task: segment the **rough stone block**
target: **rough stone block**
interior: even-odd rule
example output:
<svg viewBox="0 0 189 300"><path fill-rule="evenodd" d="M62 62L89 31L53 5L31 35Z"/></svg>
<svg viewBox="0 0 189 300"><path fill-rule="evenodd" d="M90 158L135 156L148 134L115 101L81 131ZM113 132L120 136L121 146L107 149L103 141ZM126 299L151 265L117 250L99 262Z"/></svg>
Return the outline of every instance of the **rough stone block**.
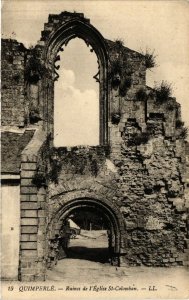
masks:
<svg viewBox="0 0 189 300"><path fill-rule="evenodd" d="M21 218L21 225L29 225L27 226L34 225L38 225L38 219L36 218Z"/></svg>
<svg viewBox="0 0 189 300"><path fill-rule="evenodd" d="M21 190L21 194L37 194L37 187L33 186L32 188L32 186L28 186L24 187L22 185Z"/></svg>
<svg viewBox="0 0 189 300"><path fill-rule="evenodd" d="M21 234L21 239L20 237L21 242L24 241L29 241L30 239L30 238L29 234Z"/></svg>
<svg viewBox="0 0 189 300"><path fill-rule="evenodd" d="M40 217L38 218L39 222L39 225L42 225L46 224L46 217Z"/></svg>
<svg viewBox="0 0 189 300"><path fill-rule="evenodd" d="M37 250L21 250L21 256L29 258L27 257L30 257L32 260L35 256L37 259Z"/></svg>
<svg viewBox="0 0 189 300"><path fill-rule="evenodd" d="M171 262L175 262L175 258L170 258L169 261Z"/></svg>
<svg viewBox="0 0 189 300"><path fill-rule="evenodd" d="M37 162L37 155L22 154L21 157L22 164L24 162L28 162L26 163L31 162Z"/></svg>
<svg viewBox="0 0 189 300"><path fill-rule="evenodd" d="M29 170L22 170L21 173L21 178L33 178L35 174L35 173L34 169L33 171Z"/></svg>
<svg viewBox="0 0 189 300"><path fill-rule="evenodd" d="M36 170L37 166L37 164L33 162L22 162L21 166L22 170L27 170L31 171L32 170Z"/></svg>
<svg viewBox="0 0 189 300"><path fill-rule="evenodd" d="M37 241L37 234L21 234L21 242L33 241Z"/></svg>
<svg viewBox="0 0 189 300"><path fill-rule="evenodd" d="M29 179L25 178L22 178L21 181L21 186L34 186L32 178L27 178Z"/></svg>
<svg viewBox="0 0 189 300"><path fill-rule="evenodd" d="M37 202L22 202L21 205L21 209L27 210L31 210L38 209L38 205Z"/></svg>
<svg viewBox="0 0 189 300"><path fill-rule="evenodd" d="M46 279L46 275L45 274L41 274L39 275L35 275L35 281L45 281Z"/></svg>
<svg viewBox="0 0 189 300"><path fill-rule="evenodd" d="M46 215L46 214L45 210L40 210L42 209L38 210L38 217L45 217Z"/></svg>
<svg viewBox="0 0 189 300"><path fill-rule="evenodd" d="M21 216L22 218L29 217L30 218L37 217L38 213L37 210L21 210Z"/></svg>
<svg viewBox="0 0 189 300"><path fill-rule="evenodd" d="M21 269L21 272L20 281L27 282L31 282L35 281L35 275L28 275L22 274L22 270L24 269Z"/></svg>
<svg viewBox="0 0 189 300"><path fill-rule="evenodd" d="M37 270L34 268L23 268L22 271L23 277L24 275L27 276L25 275L32 276L37 273Z"/></svg>
<svg viewBox="0 0 189 300"><path fill-rule="evenodd" d="M43 202L46 201L46 195L40 194L39 195L38 193L37 198L39 202Z"/></svg>
<svg viewBox="0 0 189 300"><path fill-rule="evenodd" d="M26 202L30 200L29 195L25 194L21 195L20 194L20 198L21 202Z"/></svg>
<svg viewBox="0 0 189 300"><path fill-rule="evenodd" d="M31 249L32 250L36 250L37 248L37 242L32 242L34 241L30 242L32 241L28 242L29 241L25 242L21 242L21 250L26 250L27 248L27 250Z"/></svg>
<svg viewBox="0 0 189 300"><path fill-rule="evenodd" d="M37 233L38 229L38 227L36 226L21 226L21 234L30 234Z"/></svg>

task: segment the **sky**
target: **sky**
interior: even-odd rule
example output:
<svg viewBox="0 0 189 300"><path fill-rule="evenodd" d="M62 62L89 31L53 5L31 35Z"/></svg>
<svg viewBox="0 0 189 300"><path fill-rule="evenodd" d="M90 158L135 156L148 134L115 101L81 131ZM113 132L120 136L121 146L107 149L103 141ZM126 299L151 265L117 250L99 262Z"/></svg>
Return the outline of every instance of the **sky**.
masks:
<svg viewBox="0 0 189 300"><path fill-rule="evenodd" d="M188 99L189 87L189 2L184 0L173 1L148 1L106 0L102 1L98 0L83 1L71 0L67 1L61 0L46 1L34 0L2 0L2 37L8 37L15 38L26 46L35 45L40 36L44 24L48 19L50 13L58 14L63 10L82 12L91 20L91 24L106 38L113 40L118 38L123 40L126 47L140 52L146 50L147 48L155 51L156 59L158 66L151 71L147 70L147 85L151 86L164 80L172 84L173 94L181 105L182 117L185 122L185 125L189 127L189 103ZM92 81L86 85L79 84L77 70L84 67L76 59L72 59L70 65L61 63L61 77L66 78L67 85L57 86L57 91L62 89L59 94L72 91L73 103L77 98L84 99L86 95L92 99L90 103L83 102L83 107L87 105L97 112L93 113L93 117L98 114L95 102L98 92ZM95 65L94 60L90 60L87 55L88 65L92 71ZM95 124L94 118L90 118L92 123L91 128L98 131ZM71 47L72 40L70 43L71 54L77 47L77 43ZM60 108L60 102L57 103L57 112ZM92 130L88 136L95 136ZM76 118L79 112L76 113L71 117ZM82 119L81 126L86 127ZM65 110L71 105L67 99L68 105ZM75 136L80 133L74 132Z"/></svg>
<svg viewBox="0 0 189 300"><path fill-rule="evenodd" d="M59 51L60 59L60 68L58 72L60 76L58 80L55 83L55 88L54 115L55 119L54 126L54 145L58 146L93 145L99 145L99 85L93 77L98 71L98 67L96 54L90 52L83 40L78 38L70 41L68 45L64 49L63 53Z"/></svg>

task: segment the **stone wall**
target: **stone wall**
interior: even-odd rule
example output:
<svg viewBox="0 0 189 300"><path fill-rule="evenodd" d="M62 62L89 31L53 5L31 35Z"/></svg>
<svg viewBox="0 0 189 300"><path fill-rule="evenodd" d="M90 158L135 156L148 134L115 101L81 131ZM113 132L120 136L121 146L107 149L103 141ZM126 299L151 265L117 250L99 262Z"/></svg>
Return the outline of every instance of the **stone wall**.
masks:
<svg viewBox="0 0 189 300"><path fill-rule="evenodd" d="M25 118L25 103L24 76L24 72L25 56L26 50L24 46L20 43L15 40L4 40L3 38L2 43L2 102L1 106L2 112L2 125L15 126L24 126Z"/></svg>
<svg viewBox="0 0 189 300"><path fill-rule="evenodd" d="M45 280L45 263L44 259L45 255L46 243L45 231L46 225L46 191L44 186L36 186L34 179L42 155L43 145L45 143L46 137L44 131L38 130L34 135L33 139L31 140L26 149L22 152L21 161L21 189L20 193L21 209L21 224L20 247L20 258L19 279L22 281L26 281Z"/></svg>

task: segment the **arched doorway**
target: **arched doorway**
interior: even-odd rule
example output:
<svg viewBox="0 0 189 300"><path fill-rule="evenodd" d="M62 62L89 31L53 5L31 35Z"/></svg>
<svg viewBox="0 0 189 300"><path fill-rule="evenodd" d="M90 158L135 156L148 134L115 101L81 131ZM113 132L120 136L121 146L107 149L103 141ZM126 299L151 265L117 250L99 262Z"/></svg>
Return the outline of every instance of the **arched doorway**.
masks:
<svg viewBox="0 0 189 300"><path fill-rule="evenodd" d="M119 218L114 210L106 203L96 199L83 198L79 199L75 199L62 206L53 216L49 225L47 234L49 247L48 262L47 267L53 268L58 262L58 260L64 259L68 257L87 260L97 261L103 263L110 263L119 266L119 261L121 241L121 226ZM75 232L74 235L77 236L76 240L72 239L72 228L67 224L70 220L77 225L74 227L79 227L79 232Z"/></svg>

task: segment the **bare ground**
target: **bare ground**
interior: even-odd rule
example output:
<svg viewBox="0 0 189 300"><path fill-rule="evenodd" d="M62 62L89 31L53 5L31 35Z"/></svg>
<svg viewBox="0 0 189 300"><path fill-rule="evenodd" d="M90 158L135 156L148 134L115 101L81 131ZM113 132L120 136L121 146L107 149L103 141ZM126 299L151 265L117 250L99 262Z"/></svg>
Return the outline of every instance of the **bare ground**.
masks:
<svg viewBox="0 0 189 300"><path fill-rule="evenodd" d="M24 283L14 282L14 291L19 291L19 286L27 285L54 286L55 292L20 292L12 294L8 291L8 286L13 283L6 282L2 283L3 293L7 293L3 300L16 299L20 300L37 299L53 299L51 300L68 299L107 299L107 297L111 299L135 299L139 298L148 299L189 299L189 269L182 267L167 268L135 267L119 267L111 266L108 260L107 237L103 231L93 232L82 231L80 236L76 239L72 239L68 253L69 257L59 260L57 265L52 270L48 270L47 275L47 281L40 283Z"/></svg>

